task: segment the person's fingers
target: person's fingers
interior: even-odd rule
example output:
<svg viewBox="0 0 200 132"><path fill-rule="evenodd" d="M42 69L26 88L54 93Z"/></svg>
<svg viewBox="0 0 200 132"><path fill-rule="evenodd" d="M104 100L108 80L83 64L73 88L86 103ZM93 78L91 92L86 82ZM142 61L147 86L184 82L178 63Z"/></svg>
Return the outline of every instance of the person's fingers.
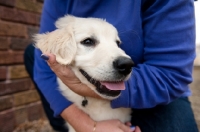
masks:
<svg viewBox="0 0 200 132"><path fill-rule="evenodd" d="M127 122L124 124L130 127L132 125L131 122Z"/></svg>
<svg viewBox="0 0 200 132"><path fill-rule="evenodd" d="M46 54L42 54L41 57L42 59L46 60L48 65L50 66L51 70L55 72L56 74L60 73L58 74L62 73L60 72L61 70L64 71L63 68L65 68L56 61L56 56L52 54L48 53L44 53Z"/></svg>
<svg viewBox="0 0 200 132"><path fill-rule="evenodd" d="M54 54L46 53L44 54L41 55L41 56L44 60L44 58L48 58L47 63L50 67L52 71L53 71L55 72L57 76L61 77L64 76L68 78L68 80L74 80L70 82L74 82L77 83L77 81L79 80L75 79L75 75L73 71L72 72L71 68L65 65L63 65L59 64L56 60L56 56ZM60 76L61 75L63 76Z"/></svg>
<svg viewBox="0 0 200 132"><path fill-rule="evenodd" d="M46 54L41 54L41 58L47 61L49 60L49 56L45 55Z"/></svg>
<svg viewBox="0 0 200 132"><path fill-rule="evenodd" d="M47 61L49 63L47 64L52 64L57 63L56 58L56 56L52 54L48 53L44 53L46 54L42 54L41 57L43 59Z"/></svg>
<svg viewBox="0 0 200 132"><path fill-rule="evenodd" d="M134 132L141 132L140 128L137 126L136 125L135 130Z"/></svg>
<svg viewBox="0 0 200 132"><path fill-rule="evenodd" d="M51 65L53 65L58 64L56 60L56 56L54 54L46 53L45 55L49 57L49 60L47 62Z"/></svg>
<svg viewBox="0 0 200 132"><path fill-rule="evenodd" d="M120 129L124 131L122 132L132 132L133 131L130 127L125 125L126 124L121 123L119 126Z"/></svg>

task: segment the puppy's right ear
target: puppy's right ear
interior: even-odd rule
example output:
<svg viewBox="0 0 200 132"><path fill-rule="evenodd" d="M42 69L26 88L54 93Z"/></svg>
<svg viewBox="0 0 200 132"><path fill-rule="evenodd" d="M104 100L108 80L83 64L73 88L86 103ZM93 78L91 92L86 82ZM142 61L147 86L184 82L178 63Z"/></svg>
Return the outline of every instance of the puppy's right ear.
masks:
<svg viewBox="0 0 200 132"><path fill-rule="evenodd" d="M72 27L68 26L68 27L60 29L58 29L52 32L44 34L38 34L34 36L35 46L35 47L40 49L42 52L43 53L51 53L55 55L56 57L57 62L61 64L67 65L71 63L75 56L77 48L76 42L75 41L73 32Z"/></svg>

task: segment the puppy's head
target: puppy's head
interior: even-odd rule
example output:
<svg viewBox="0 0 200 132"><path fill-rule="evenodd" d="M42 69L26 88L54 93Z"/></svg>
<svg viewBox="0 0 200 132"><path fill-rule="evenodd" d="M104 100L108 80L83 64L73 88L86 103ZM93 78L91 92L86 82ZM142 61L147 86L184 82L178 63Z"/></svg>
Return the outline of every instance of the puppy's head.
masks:
<svg viewBox="0 0 200 132"><path fill-rule="evenodd" d="M130 75L132 70L133 62L128 55L126 55L124 51L119 48L121 42L118 36L117 30L110 24L105 21L101 19L93 18L79 18L71 16L66 16L61 18L56 22L56 26L58 29L52 32L44 34L39 34L34 37L36 42L35 46L40 49L44 53L51 53L55 54L57 59L58 63L65 65L70 65L78 78L87 85L98 94L103 97L109 99L113 99L119 96L121 91L125 89L124 83Z"/></svg>

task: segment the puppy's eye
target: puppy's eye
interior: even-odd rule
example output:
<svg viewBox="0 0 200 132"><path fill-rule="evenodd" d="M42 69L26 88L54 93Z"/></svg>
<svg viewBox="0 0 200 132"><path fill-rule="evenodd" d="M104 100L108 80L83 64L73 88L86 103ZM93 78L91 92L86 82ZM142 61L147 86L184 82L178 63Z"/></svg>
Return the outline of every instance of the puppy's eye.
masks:
<svg viewBox="0 0 200 132"><path fill-rule="evenodd" d="M81 44L88 46L96 45L95 44L95 40L91 38L88 38L86 39L82 41L81 40Z"/></svg>
<svg viewBox="0 0 200 132"><path fill-rule="evenodd" d="M116 40L117 45L120 46L121 42L122 41Z"/></svg>

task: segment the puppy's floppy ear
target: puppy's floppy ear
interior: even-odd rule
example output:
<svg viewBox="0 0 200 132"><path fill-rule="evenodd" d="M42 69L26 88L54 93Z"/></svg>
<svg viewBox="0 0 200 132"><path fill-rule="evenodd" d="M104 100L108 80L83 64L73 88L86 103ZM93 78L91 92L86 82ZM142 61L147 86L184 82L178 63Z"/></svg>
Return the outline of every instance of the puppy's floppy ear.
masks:
<svg viewBox="0 0 200 132"><path fill-rule="evenodd" d="M66 28L67 26L72 24L75 23L76 19L80 19L79 18L69 15L65 15L67 16L62 17L57 20L55 24L57 28Z"/></svg>
<svg viewBox="0 0 200 132"><path fill-rule="evenodd" d="M58 63L66 65L70 64L74 58L76 53L77 47L74 37L72 26L69 25L64 28L55 30L55 31L49 33L43 34L38 34L34 36L35 46L35 47L40 49L42 52L43 53L51 53L55 55L56 55L56 59Z"/></svg>

